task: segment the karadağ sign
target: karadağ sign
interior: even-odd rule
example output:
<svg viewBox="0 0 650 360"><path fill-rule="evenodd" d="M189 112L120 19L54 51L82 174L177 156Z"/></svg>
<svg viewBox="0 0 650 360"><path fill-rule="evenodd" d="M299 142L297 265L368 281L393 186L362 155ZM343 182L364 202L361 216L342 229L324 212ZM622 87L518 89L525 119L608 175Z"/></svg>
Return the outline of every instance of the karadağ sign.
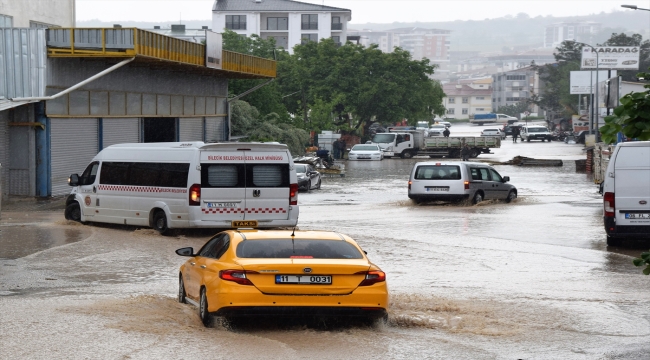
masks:
<svg viewBox="0 0 650 360"><path fill-rule="evenodd" d="M605 46L603 47L595 47L595 51L589 47L583 47L582 52L581 69L595 69L597 68L603 70L609 69L626 70L639 70L639 62L640 48L637 46L630 47L612 46Z"/></svg>

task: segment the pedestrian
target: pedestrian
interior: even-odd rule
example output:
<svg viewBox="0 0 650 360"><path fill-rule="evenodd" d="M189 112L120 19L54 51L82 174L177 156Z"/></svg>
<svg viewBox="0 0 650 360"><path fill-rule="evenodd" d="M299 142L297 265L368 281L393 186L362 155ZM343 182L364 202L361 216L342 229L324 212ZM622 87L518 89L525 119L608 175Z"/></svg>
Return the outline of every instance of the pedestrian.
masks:
<svg viewBox="0 0 650 360"><path fill-rule="evenodd" d="M462 161L468 161L469 159L470 153L471 151L468 145L466 144L464 144L461 150Z"/></svg>
<svg viewBox="0 0 650 360"><path fill-rule="evenodd" d="M512 130L513 143L516 143L520 132L519 133L519 128L518 126L514 126L513 125Z"/></svg>
<svg viewBox="0 0 650 360"><path fill-rule="evenodd" d="M448 127L445 127L445 130L443 132L443 136L445 137L449 137L450 135L450 131Z"/></svg>
<svg viewBox="0 0 650 360"><path fill-rule="evenodd" d="M332 143L333 153L334 159L340 159L340 152L339 139L337 139Z"/></svg>
<svg viewBox="0 0 650 360"><path fill-rule="evenodd" d="M338 142L339 149L340 159L344 159L345 154L347 145L346 144L345 140L341 139L339 139L339 144Z"/></svg>

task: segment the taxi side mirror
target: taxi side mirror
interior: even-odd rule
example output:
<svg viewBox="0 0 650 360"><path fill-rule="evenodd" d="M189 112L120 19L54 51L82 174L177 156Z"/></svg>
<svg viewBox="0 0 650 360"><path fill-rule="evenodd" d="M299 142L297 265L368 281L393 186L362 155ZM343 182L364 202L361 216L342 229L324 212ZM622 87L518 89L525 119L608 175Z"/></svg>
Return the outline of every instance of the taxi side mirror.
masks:
<svg viewBox="0 0 650 360"><path fill-rule="evenodd" d="M68 179L68 185L71 186L78 186L79 184L79 178L78 174L71 174L69 178Z"/></svg>
<svg viewBox="0 0 650 360"><path fill-rule="evenodd" d="M194 256L193 249L192 247L184 247L186 248L182 248L178 249L175 251L177 255L181 256L185 256L189 257Z"/></svg>

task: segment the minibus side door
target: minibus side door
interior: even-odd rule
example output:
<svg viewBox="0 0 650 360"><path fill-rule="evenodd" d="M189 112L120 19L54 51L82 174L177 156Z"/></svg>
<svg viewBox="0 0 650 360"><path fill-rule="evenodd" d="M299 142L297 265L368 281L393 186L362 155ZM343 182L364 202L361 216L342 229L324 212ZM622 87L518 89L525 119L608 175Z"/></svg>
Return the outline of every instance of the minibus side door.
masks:
<svg viewBox="0 0 650 360"><path fill-rule="evenodd" d="M97 177L100 163L96 161L89 164L82 174L79 179L78 192L82 200L80 204L84 216L94 216L95 212L97 197Z"/></svg>

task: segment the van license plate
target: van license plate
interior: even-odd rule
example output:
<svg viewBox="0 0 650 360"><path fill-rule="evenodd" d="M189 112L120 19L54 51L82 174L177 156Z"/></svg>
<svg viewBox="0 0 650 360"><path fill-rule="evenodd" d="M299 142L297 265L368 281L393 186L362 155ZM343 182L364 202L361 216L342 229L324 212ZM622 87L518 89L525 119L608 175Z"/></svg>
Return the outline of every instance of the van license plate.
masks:
<svg viewBox="0 0 650 360"><path fill-rule="evenodd" d="M207 202L206 205L207 208L237 208L239 204L238 202Z"/></svg>
<svg viewBox="0 0 650 360"><path fill-rule="evenodd" d="M426 187L426 191L443 191L447 192L449 191L449 187L439 186L436 186L432 187Z"/></svg>
<svg viewBox="0 0 650 360"><path fill-rule="evenodd" d="M276 275L275 280L276 284L326 284L328 285L332 283L332 276L327 276L305 275Z"/></svg>
<svg viewBox="0 0 650 360"><path fill-rule="evenodd" d="M628 219L650 219L650 213L625 213L625 218Z"/></svg>

